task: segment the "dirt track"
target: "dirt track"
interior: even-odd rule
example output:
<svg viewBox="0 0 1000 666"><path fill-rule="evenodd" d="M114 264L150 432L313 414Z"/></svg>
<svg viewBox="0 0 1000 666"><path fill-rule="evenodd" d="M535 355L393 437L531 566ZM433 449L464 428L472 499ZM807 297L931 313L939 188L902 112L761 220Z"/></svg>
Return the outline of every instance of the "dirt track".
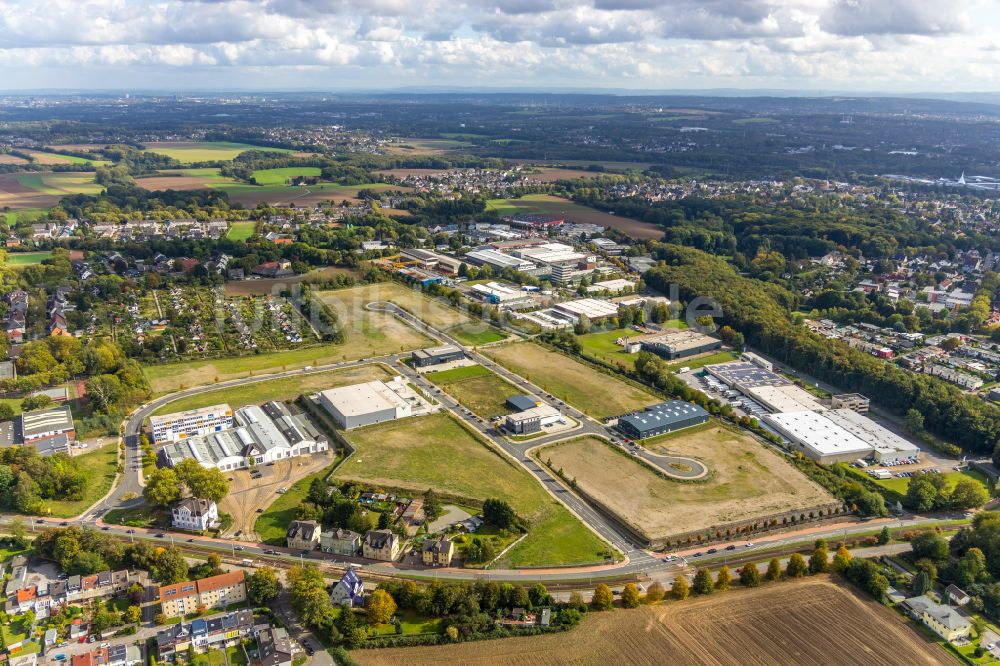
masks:
<svg viewBox="0 0 1000 666"><path fill-rule="evenodd" d="M363 666L462 664L476 666L507 666L571 664L581 666L639 666L667 664L718 666L784 666L792 664L869 664L883 666L911 666L955 663L944 650L907 623L903 618L866 597L823 577L794 582L773 583L752 591L739 590L652 607L593 614L579 627L569 632L544 636L429 647L353 651L351 656Z"/></svg>

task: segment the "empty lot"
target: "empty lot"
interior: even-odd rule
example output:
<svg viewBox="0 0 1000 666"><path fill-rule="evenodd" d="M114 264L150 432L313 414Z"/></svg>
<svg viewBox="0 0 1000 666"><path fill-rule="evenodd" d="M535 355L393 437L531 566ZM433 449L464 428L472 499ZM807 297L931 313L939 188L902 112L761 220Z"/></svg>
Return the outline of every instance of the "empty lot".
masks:
<svg viewBox="0 0 1000 666"><path fill-rule="evenodd" d="M532 343L517 343L483 349L484 353L494 358L503 365L554 395L592 416L602 418L618 415L659 402L659 398L641 389L566 356Z"/></svg>
<svg viewBox="0 0 1000 666"><path fill-rule="evenodd" d="M795 582L779 583L748 591L744 590L632 610L589 614L581 626L565 633L443 646L353 651L351 656L363 666L463 664L469 666L507 666L567 664L577 666L642 666L664 664L711 666L784 666L788 664L875 664L882 666L924 666L956 663L941 647L909 625L905 619L876 603L822 577Z"/></svg>
<svg viewBox="0 0 1000 666"><path fill-rule="evenodd" d="M705 481L694 483L672 481L659 476L645 464L597 439L583 438L549 446L538 453L541 460L550 460L553 468L563 468L565 475L576 480L581 489L605 505L626 522L653 539L798 508L807 508L833 500L826 492L775 454L744 434L715 424L696 430L679 432L659 446L650 447L651 451L694 458L708 465L710 475Z"/></svg>

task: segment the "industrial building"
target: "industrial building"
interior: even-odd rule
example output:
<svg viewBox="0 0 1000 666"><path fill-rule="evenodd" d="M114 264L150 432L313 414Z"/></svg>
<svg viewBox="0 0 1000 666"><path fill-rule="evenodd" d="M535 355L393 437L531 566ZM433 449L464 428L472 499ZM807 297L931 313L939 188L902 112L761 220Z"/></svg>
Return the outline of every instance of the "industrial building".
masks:
<svg viewBox="0 0 1000 666"><path fill-rule="evenodd" d="M831 399L831 409L850 409L860 414L864 414L868 413L870 405L870 399L858 393L845 394L833 395Z"/></svg>
<svg viewBox="0 0 1000 666"><path fill-rule="evenodd" d="M252 464L265 464L284 459L325 451L330 446L327 437L318 430L305 414L294 412L284 403L270 402L261 407L252 404L236 411L235 419L236 427L176 441L164 447L161 451L162 461L171 468L185 459L192 458L204 467L226 471L245 468Z"/></svg>
<svg viewBox="0 0 1000 666"><path fill-rule="evenodd" d="M507 397L505 403L508 408L519 412L535 408L543 402L533 396L520 394Z"/></svg>
<svg viewBox="0 0 1000 666"><path fill-rule="evenodd" d="M788 380L772 371L752 362L742 361L706 366L705 371L710 375L716 378L730 388L744 392L749 388L763 386L786 386L792 384Z"/></svg>
<svg viewBox="0 0 1000 666"><path fill-rule="evenodd" d="M465 359L465 354L462 349L454 345L444 345L438 347L422 349L413 352L412 358L412 362L415 367L421 368Z"/></svg>
<svg viewBox="0 0 1000 666"><path fill-rule="evenodd" d="M790 441L793 446L815 461L824 464L831 464L837 462L848 462L868 457L873 453L873 447L822 414L814 411L797 411L763 416L764 422Z"/></svg>
<svg viewBox="0 0 1000 666"><path fill-rule="evenodd" d="M494 269L501 271L505 269L510 269L521 272L531 273L537 269L537 266L532 262L522 258L516 257L487 248L470 251L464 257L470 263L477 266L489 266Z"/></svg>
<svg viewBox="0 0 1000 666"><path fill-rule="evenodd" d="M15 417L13 421L0 423L0 447L7 447L16 445L33 447L39 455L45 457L61 453L69 454L70 446L75 439L75 425L69 405L60 406L26 412Z"/></svg>
<svg viewBox="0 0 1000 666"><path fill-rule="evenodd" d="M172 442L189 437L204 435L233 427L233 411L228 404L224 403L207 407L162 415L150 417L150 423L153 439L155 443Z"/></svg>
<svg viewBox="0 0 1000 666"><path fill-rule="evenodd" d="M693 404L677 400L672 400L653 405L642 411L631 413L618 418L617 426L619 430L629 437L639 440L657 436L707 422L709 414L701 407Z"/></svg>
<svg viewBox="0 0 1000 666"><path fill-rule="evenodd" d="M826 409L813 395L798 386L789 384L778 386L755 386L744 389L744 393L773 413L804 411L822 411Z"/></svg>
<svg viewBox="0 0 1000 666"><path fill-rule="evenodd" d="M509 415L505 418L505 429L514 434L529 434L539 432L543 427L557 423L564 423L565 419L558 409L544 403Z"/></svg>
<svg viewBox="0 0 1000 666"><path fill-rule="evenodd" d="M712 337L692 330L674 330L663 334L641 339L639 343L642 350L654 353L668 360L672 360L696 355L719 349L722 345L722 341Z"/></svg>
<svg viewBox="0 0 1000 666"><path fill-rule="evenodd" d="M905 461L919 461L920 455L920 448L885 428L869 418L849 409L835 409L824 413L825 417L865 442L874 449L874 459L881 463L893 463Z"/></svg>
<svg viewBox="0 0 1000 666"><path fill-rule="evenodd" d="M618 316L618 305L609 301L585 298L555 304L552 309L569 316L578 321L583 317L587 317L590 321L598 321Z"/></svg>
<svg viewBox="0 0 1000 666"><path fill-rule="evenodd" d="M389 421L410 416L412 412L411 404L401 395L403 386L403 378L397 378L390 382L374 381L326 390L319 393L319 402L334 418L341 427L348 429Z"/></svg>
<svg viewBox="0 0 1000 666"><path fill-rule="evenodd" d="M520 289L514 289L497 282L474 284L471 289L471 295L495 305L501 305L507 307L515 307L532 305L534 301L530 294Z"/></svg>

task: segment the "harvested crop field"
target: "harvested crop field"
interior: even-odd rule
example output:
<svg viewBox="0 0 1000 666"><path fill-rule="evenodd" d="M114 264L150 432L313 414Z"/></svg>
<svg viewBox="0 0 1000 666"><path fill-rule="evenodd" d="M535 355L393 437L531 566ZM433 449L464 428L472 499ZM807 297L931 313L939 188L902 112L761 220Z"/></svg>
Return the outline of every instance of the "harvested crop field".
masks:
<svg viewBox="0 0 1000 666"><path fill-rule="evenodd" d="M5 153L0 153L0 164L26 164L27 160L17 156Z"/></svg>
<svg viewBox="0 0 1000 666"><path fill-rule="evenodd" d="M351 655L361 666L386 666L403 663L413 666L435 666L448 663L490 666L552 665L595 666L601 665L642 666L670 663L710 666L813 664L878 664L882 666L924 666L956 663L940 646L908 624L904 618L862 596L823 577L774 584L751 590L742 590L633 610L589 614L580 627L565 633L443 646L352 651Z"/></svg>
<svg viewBox="0 0 1000 666"><path fill-rule="evenodd" d="M487 201L487 210L495 210L502 216L518 213L551 214L564 216L567 222L593 224L615 229L635 239L654 239L658 240L663 238L663 229L657 225L621 216L614 215L572 202L560 197L543 194L530 194L517 199L496 199Z"/></svg>
<svg viewBox="0 0 1000 666"><path fill-rule="evenodd" d="M94 173L78 172L18 172L0 174L0 208L8 207L13 210L28 209L46 209L52 207L65 195L78 193L89 194L96 194L102 191L103 187L94 183Z"/></svg>
<svg viewBox="0 0 1000 666"><path fill-rule="evenodd" d="M541 459L549 461L554 469L563 468L567 477L576 479L581 490L603 504L622 519L652 539L660 538L798 508L805 509L833 501L832 497L774 453L743 433L716 425L675 433L665 444L651 451L693 458L706 464L711 472L707 480L695 483L673 481L662 477L645 464L599 440L587 437L548 446L539 453Z"/></svg>
<svg viewBox="0 0 1000 666"><path fill-rule="evenodd" d="M567 402L591 416L599 418L614 416L657 403L660 399L638 387L606 374L574 359L532 343L516 343L487 348L482 351L516 373L538 385L544 390Z"/></svg>

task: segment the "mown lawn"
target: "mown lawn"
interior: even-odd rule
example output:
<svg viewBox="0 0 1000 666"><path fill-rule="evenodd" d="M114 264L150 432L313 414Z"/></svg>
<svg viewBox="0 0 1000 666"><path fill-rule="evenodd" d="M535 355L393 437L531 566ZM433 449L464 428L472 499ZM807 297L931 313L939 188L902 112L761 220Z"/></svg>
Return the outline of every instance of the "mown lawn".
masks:
<svg viewBox="0 0 1000 666"><path fill-rule="evenodd" d="M465 345L474 346L484 345L503 340L506 336L498 331L483 324L467 324L454 327L446 331L450 335L456 338Z"/></svg>
<svg viewBox="0 0 1000 666"><path fill-rule="evenodd" d="M250 221L245 222L233 222L228 231L226 237L231 240L244 241L250 238L254 233L256 226L256 222Z"/></svg>
<svg viewBox="0 0 1000 666"><path fill-rule="evenodd" d="M330 467L302 478L291 486L289 490L279 496L257 519L254 528L261 540L272 545L284 545L289 524L295 519L297 509L305 500L309 488L314 478L321 478L329 473Z"/></svg>
<svg viewBox="0 0 1000 666"><path fill-rule="evenodd" d="M261 404L272 400L287 401L297 399L300 395L313 393L330 388L369 381L390 379L393 375L381 364L367 364L355 367L316 373L296 375L277 379L254 382L234 387L219 389L185 397L171 402L156 410L155 415L184 411L226 402L234 409L249 404Z"/></svg>
<svg viewBox="0 0 1000 666"><path fill-rule="evenodd" d="M312 177L319 177L322 170L318 167L288 167L272 169L257 170L252 173L252 177L258 185L284 185L291 179L299 176Z"/></svg>
<svg viewBox="0 0 1000 666"><path fill-rule="evenodd" d="M482 366L474 365L426 374L428 379L445 390L464 406L483 418L493 418L510 412L505 403L507 398L522 393L518 388Z"/></svg>
<svg viewBox="0 0 1000 666"><path fill-rule="evenodd" d="M43 261L52 257L52 251L40 251L36 252L7 252L7 264L15 266L22 266L39 264Z"/></svg>
<svg viewBox="0 0 1000 666"><path fill-rule="evenodd" d="M48 500L44 502L43 509L47 514L56 517L73 517L78 515L94 504L109 491L115 476L118 463L119 450L117 439L106 445L82 455L74 456L73 461L76 467L82 471L89 480L84 492L84 498L78 501L64 501Z"/></svg>
<svg viewBox="0 0 1000 666"><path fill-rule="evenodd" d="M418 494L430 488L457 496L481 500L492 498L505 499L530 524L528 536L503 559L506 566L542 566L599 562L604 559L608 546L543 489L527 471L490 448L448 414L439 414L405 419L349 431L346 436L357 450L332 476L337 479L357 481L368 485L408 489Z"/></svg>

